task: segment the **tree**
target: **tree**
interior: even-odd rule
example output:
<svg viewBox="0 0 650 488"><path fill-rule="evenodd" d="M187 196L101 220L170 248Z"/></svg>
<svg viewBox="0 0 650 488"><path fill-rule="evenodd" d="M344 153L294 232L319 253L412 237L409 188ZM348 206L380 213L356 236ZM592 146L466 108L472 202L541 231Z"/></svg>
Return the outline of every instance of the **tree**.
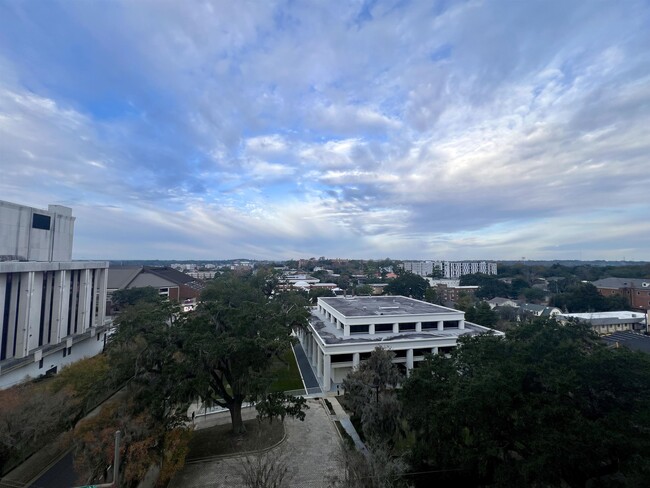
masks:
<svg viewBox="0 0 650 488"><path fill-rule="evenodd" d="M445 302L444 297L440 290L436 287L430 287L426 289L425 294L424 300L430 303L444 306Z"/></svg>
<svg viewBox="0 0 650 488"><path fill-rule="evenodd" d="M143 301L148 302L157 302L160 298L159 293L154 287L149 286L147 287L141 287L117 290L111 293L111 300L112 304L121 308L134 305L139 302Z"/></svg>
<svg viewBox="0 0 650 488"><path fill-rule="evenodd" d="M553 295L550 301L550 305L566 310L571 313L582 312L593 312L604 311L608 308L604 297L599 293L597 288L592 283L579 283L572 286L564 293Z"/></svg>
<svg viewBox="0 0 650 488"><path fill-rule="evenodd" d="M264 453L245 457L242 462L240 468L240 473L243 482L243 486L247 488L281 488L287 486L295 474L295 468L291 469L291 456L282 450L273 449Z"/></svg>
<svg viewBox="0 0 650 488"><path fill-rule="evenodd" d="M349 407L361 421L364 434L367 439L376 443L387 443L391 445L400 428L399 421L399 404L393 396L387 394L388 389L396 386L402 379L402 375L393 361L395 354L391 351L382 347L377 347L371 354L369 358L361 363L358 368L350 372L343 381L343 385L346 395L346 402Z"/></svg>
<svg viewBox="0 0 650 488"><path fill-rule="evenodd" d="M313 288L309 290L308 295L309 299L312 304L316 304L319 297L333 297L335 296L334 292L330 289L324 288Z"/></svg>
<svg viewBox="0 0 650 488"><path fill-rule="evenodd" d="M475 306L470 306L465 312L465 319L472 322L488 327L495 325L498 319L498 316L496 312L492 310L487 302L481 301Z"/></svg>
<svg viewBox="0 0 650 488"><path fill-rule="evenodd" d="M182 361L186 372L186 385L205 400L227 408L230 412L234 434L244 433L245 429L241 416L241 405L247 399L254 400L265 394L273 378L270 373L270 366L273 358L278 357L289 348L294 340L291 334L293 328L305 326L308 314L304 298L294 293L281 293L269 299L245 277L216 280L207 287L202 296L202 303L195 314L187 319L180 331Z"/></svg>
<svg viewBox="0 0 650 488"><path fill-rule="evenodd" d="M504 297L511 297L516 298L517 294L513 294L512 287L495 276L478 273L460 276L460 286L479 286L475 297L488 300L499 296Z"/></svg>
<svg viewBox="0 0 650 488"><path fill-rule="evenodd" d="M634 483L650 473L650 462L645 455L650 447L650 356L639 353L605 348L587 326L579 324L560 325L553 320L539 319L507 332L505 338L489 335L463 337L449 359L431 355L405 381L402 392L403 408L414 437L412 460L417 468L447 471L457 483L460 475L471 478L473 484L497 486L584 486L592 482L596 486L611 485L611 476L617 475L625 486L638 486Z"/></svg>
<svg viewBox="0 0 650 488"><path fill-rule="evenodd" d="M404 272L395 279L391 280L385 288L386 294L401 295L421 300L424 299L426 291L429 287L428 281L421 277L411 272Z"/></svg>
<svg viewBox="0 0 650 488"><path fill-rule="evenodd" d="M373 290L372 286L365 284L356 287L355 292L356 295L361 296L369 296L373 294Z"/></svg>

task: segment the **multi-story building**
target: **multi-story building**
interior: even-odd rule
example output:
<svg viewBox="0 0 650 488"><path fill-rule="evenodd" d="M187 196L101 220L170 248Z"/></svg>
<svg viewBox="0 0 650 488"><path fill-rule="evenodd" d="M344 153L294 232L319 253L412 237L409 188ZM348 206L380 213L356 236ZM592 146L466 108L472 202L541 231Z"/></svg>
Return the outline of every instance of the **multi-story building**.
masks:
<svg viewBox="0 0 650 488"><path fill-rule="evenodd" d="M646 311L650 310L650 279L640 279L618 278L611 277L595 281L593 284L598 290L601 295L605 296L622 295L628 299L631 308Z"/></svg>
<svg viewBox="0 0 650 488"><path fill-rule="evenodd" d="M70 208L51 204L46 210L0 201L0 388L6 388L28 378L33 378L46 373L54 373L61 367L82 358L95 355L103 349L106 328L105 315L107 271L108 262L83 262L71 260L75 217Z"/></svg>
<svg viewBox="0 0 650 488"><path fill-rule="evenodd" d="M298 332L298 336L309 361L315 370L324 391L330 391L333 385L341 383L346 375L363 360L368 358L376 346L382 346L393 351L396 355L394 360L407 374L423 360L425 354L444 354L456 347L458 338L467 334L478 334L491 331L496 334L502 333L465 321L464 312L401 296L369 296L365 297L319 297L317 306L313 308L308 327Z"/></svg>
<svg viewBox="0 0 650 488"><path fill-rule="evenodd" d="M423 276L428 276L432 274L435 269L440 270L445 278L450 279L457 279L464 275L479 273L493 275L497 275L497 263L484 261L461 261L457 262L453 261L406 261L401 265L404 270Z"/></svg>

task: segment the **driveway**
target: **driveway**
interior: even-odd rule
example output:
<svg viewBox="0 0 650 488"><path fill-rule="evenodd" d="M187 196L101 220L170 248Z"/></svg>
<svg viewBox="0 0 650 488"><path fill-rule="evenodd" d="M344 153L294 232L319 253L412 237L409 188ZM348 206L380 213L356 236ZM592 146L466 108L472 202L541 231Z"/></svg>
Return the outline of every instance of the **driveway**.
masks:
<svg viewBox="0 0 650 488"><path fill-rule="evenodd" d="M341 447L340 438L328 412L319 400L311 399L306 401L310 408L306 413L306 418L304 422L292 419L285 420L286 440L268 453L269 459L277 460L279 458L285 459L290 470L283 486L301 488L325 488L331 486L331 477L340 472L338 460ZM243 487L241 471L244 460L242 456L216 460L188 465L170 482L169 488L234 488Z"/></svg>

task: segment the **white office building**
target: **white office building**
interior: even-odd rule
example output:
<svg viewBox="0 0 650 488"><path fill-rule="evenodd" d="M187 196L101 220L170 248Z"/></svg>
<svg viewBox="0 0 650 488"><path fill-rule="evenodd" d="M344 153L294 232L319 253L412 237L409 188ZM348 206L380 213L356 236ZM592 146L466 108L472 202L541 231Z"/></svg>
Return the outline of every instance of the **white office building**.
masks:
<svg viewBox="0 0 650 488"><path fill-rule="evenodd" d="M80 262L71 260L74 224L71 208L51 205L45 210L0 201L0 388L6 388L29 378L33 378L49 372L53 373L65 365L100 352L104 347L107 268L108 262Z"/></svg>
<svg viewBox="0 0 650 488"><path fill-rule="evenodd" d="M444 354L456 347L458 338L464 335L490 332L501 335L500 332L465 321L464 312L401 296L370 296L366 297L320 297L312 312L307 329L298 331L298 336L304 350L315 371L324 391L330 391L334 385L341 383L346 375L362 361L368 358L376 346L382 346L396 353L394 360L407 373L423 360L425 354Z"/></svg>

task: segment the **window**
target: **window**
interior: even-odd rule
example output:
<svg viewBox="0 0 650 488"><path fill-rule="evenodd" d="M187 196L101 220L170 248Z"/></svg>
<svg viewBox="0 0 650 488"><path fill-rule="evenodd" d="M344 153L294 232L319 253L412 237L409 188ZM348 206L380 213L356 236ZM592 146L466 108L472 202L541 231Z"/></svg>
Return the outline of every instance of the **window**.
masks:
<svg viewBox="0 0 650 488"><path fill-rule="evenodd" d="M32 216L32 228L46 230L50 230L51 221L51 217L46 215L34 213Z"/></svg>
<svg viewBox="0 0 650 488"><path fill-rule="evenodd" d="M44 360L42 359L40 359L39 364L39 369L42 369L43 367Z"/></svg>
<svg viewBox="0 0 650 488"><path fill-rule="evenodd" d="M63 351L63 357L66 357L67 355L67 348L64 348Z"/></svg>
<svg viewBox="0 0 650 488"><path fill-rule="evenodd" d="M72 351L72 347L69 347L68 350L68 354L70 355Z"/></svg>

